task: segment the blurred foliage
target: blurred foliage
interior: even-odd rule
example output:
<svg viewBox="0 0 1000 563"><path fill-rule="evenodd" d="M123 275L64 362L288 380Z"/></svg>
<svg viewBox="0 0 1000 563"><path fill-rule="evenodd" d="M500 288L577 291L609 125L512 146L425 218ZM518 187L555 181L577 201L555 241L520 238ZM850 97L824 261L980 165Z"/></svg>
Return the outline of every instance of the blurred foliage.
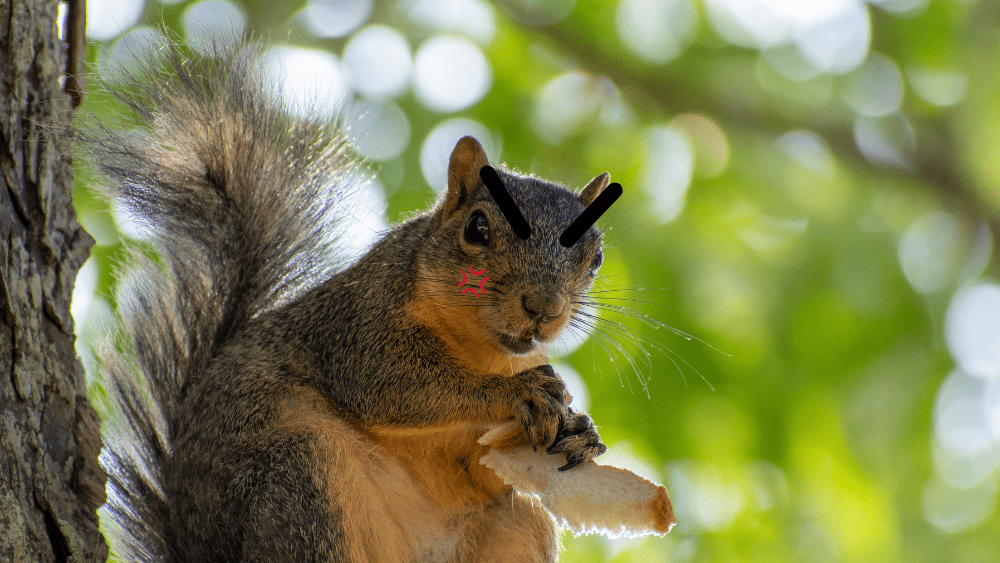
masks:
<svg viewBox="0 0 1000 563"><path fill-rule="evenodd" d="M617 23L619 2L554 3L572 9L538 20L524 14L538 4L517 1L486 8L496 27L491 40L477 40L492 68L492 86L481 101L452 115L433 112L409 89L394 100L409 119L411 140L400 157L370 164L389 191L387 217L392 222L426 206L434 194L421 172L420 145L435 125L454 116L473 118L501 141L503 162L575 187L604 170L625 187L624 196L598 224L608 228L606 262L593 297L636 314L601 312L615 324L566 358L589 386L590 408L615 461L628 459L670 489L681 522L667 537L630 540L567 537L564 561L732 561L983 562L1000 558L1000 518L995 511L996 469L984 514L949 531L928 521L927 491L935 477L933 449L935 395L954 363L945 344L944 318L953 292L973 279L997 279L997 264L988 260L1000 225L1000 4L990 0L933 0L899 11L858 3L871 31L868 58L900 73L902 98L881 115L864 115L864 99L880 105L858 67L788 79L788 69L771 63L783 51L734 45L711 25L720 1L692 4L691 25L674 58L658 64L645 61L624 45ZM535 112L544 86L568 72L581 72L599 103L554 144L542 140ZM253 35L341 54L346 38L314 38L292 18L304 4L248 0L241 4ZM99 295L113 300L111 269L120 249L112 217L85 187L93 178L81 169L75 197L83 221L101 243L94 250ZM683 207L674 219L658 211L656 135L673 139L679 133L694 162L689 187L681 177ZM901 264L902 244L915 221L936 213L949 218L953 242L934 252L934 235L908 275ZM413 49L442 32L407 18L407 3L378 2L364 25L380 23L404 34ZM188 3L168 5L148 3L141 23L178 29ZM923 97L927 75L962 79L956 101ZM946 269L920 292L911 279L932 266ZM106 100L93 94L86 108L100 116ZM91 44L92 61L115 41ZM689 340L646 317L697 337ZM618 119L601 114L617 103Z"/></svg>

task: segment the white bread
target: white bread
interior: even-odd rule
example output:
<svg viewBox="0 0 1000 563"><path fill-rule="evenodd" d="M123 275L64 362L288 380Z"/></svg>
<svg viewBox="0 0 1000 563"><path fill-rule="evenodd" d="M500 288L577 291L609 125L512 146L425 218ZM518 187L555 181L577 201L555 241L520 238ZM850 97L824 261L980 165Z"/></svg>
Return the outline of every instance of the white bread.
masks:
<svg viewBox="0 0 1000 563"><path fill-rule="evenodd" d="M560 524L577 535L598 533L611 537L632 537L653 534L661 536L669 532L676 522L668 493L663 486L647 480L626 470L589 461L567 471L557 471L566 462L564 454L548 455L542 450L535 451L515 437L523 434L516 422L509 422L493 428L479 439L480 444L491 446L491 450L480 458L480 462L493 470L502 481L520 493L535 496Z"/></svg>

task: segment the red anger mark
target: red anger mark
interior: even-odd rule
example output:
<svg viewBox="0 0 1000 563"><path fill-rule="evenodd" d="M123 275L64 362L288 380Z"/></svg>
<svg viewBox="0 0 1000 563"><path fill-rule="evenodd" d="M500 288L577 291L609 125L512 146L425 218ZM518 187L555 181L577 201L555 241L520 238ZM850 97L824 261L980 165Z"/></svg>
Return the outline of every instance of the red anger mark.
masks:
<svg viewBox="0 0 1000 563"><path fill-rule="evenodd" d="M468 292L472 292L476 297L480 297L480 292L485 293L484 283L490 278L487 276L480 281L478 291L473 287L469 287L463 290L460 294L464 295ZM467 273L463 269L462 274L462 280L457 287L461 287L467 283L468 279ZM485 268L478 272L469 267L468 270L474 275L483 275L485 272Z"/></svg>

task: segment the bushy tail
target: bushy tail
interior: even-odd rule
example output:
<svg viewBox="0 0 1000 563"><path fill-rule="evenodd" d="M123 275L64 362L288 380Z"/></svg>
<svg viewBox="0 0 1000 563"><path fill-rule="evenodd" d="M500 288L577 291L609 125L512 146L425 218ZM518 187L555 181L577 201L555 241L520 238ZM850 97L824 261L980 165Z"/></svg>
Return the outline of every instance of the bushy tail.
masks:
<svg viewBox="0 0 1000 563"><path fill-rule="evenodd" d="M148 232L156 257L136 247L119 282L120 338L110 342L103 356L106 388L112 404L102 461L109 475L106 518L115 552L127 561L174 561L162 472L170 447L170 432L185 387L201 374L221 346L253 318L333 273L329 250L345 190L357 171L335 126L290 118L275 101L258 64L259 49L219 49L210 57L188 58L181 46L168 42L138 52L139 70L121 70L104 86L129 109L122 127L101 126L79 135L98 169L109 179L108 196Z"/></svg>

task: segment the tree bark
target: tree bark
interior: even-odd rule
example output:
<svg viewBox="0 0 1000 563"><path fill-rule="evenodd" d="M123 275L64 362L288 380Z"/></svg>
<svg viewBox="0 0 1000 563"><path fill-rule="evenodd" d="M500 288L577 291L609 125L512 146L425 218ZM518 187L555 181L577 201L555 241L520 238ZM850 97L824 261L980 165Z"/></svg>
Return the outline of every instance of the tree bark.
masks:
<svg viewBox="0 0 1000 563"><path fill-rule="evenodd" d="M73 320L69 308L74 279L93 242L77 222L71 202L72 172L65 122L71 111L69 96L60 89L62 43L57 30L57 2L53 0L5 0L0 3L0 270L0 505L0 562L106 561L108 550L98 528L96 510L104 501L104 475L97 460L100 449L99 420L86 397L85 375L74 350Z"/></svg>

